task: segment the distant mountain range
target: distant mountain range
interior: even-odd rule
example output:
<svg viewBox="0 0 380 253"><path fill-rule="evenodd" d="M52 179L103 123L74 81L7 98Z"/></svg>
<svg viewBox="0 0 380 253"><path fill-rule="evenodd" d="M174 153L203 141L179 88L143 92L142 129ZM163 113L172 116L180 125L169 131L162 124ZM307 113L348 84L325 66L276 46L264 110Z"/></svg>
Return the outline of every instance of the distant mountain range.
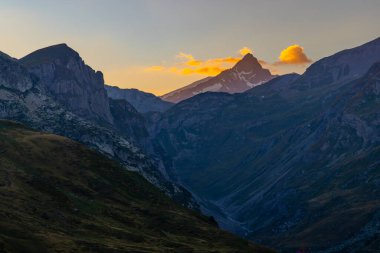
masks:
<svg viewBox="0 0 380 253"><path fill-rule="evenodd" d="M169 102L164 101L160 98L150 93L143 92L137 89L122 89L118 87L114 86L109 86L107 85L105 86L108 96L113 99L122 99L127 101L136 108L137 111L141 113L154 112L163 112L170 108L174 104Z"/></svg>
<svg viewBox="0 0 380 253"><path fill-rule="evenodd" d="M380 209L380 38L358 47L343 51L312 64L303 75L291 74L278 77L264 84L239 94L214 93L210 92L198 95L179 103L163 114L158 122L151 126L151 133L156 151L161 157L170 178L189 189L198 199L204 211L214 216L223 227L247 237L289 252L295 252L299 247L313 251L324 250L328 252L372 252L379 249Z"/></svg>
<svg viewBox="0 0 380 253"><path fill-rule="evenodd" d="M177 103L199 94L207 92L217 92L236 93L240 93L271 80L275 77L271 74L269 70L263 68L258 61L252 54L248 53L233 67L220 73L220 74L214 77L210 77L200 80L189 85L161 96L162 99L173 103Z"/></svg>

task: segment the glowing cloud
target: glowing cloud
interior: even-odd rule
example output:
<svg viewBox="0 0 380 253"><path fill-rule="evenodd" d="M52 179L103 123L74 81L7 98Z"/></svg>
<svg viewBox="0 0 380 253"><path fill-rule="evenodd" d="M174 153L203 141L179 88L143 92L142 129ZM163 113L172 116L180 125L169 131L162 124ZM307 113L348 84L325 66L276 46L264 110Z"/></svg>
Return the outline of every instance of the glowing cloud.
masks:
<svg viewBox="0 0 380 253"><path fill-rule="evenodd" d="M280 53L279 60L280 61L275 64L296 64L294 65L301 64L306 64L312 62L307 56L304 51L304 48L299 45L295 44L290 46L285 49Z"/></svg>
<svg viewBox="0 0 380 253"><path fill-rule="evenodd" d="M163 71L165 68L162 66L151 66L145 69L147 71Z"/></svg>
<svg viewBox="0 0 380 253"><path fill-rule="evenodd" d="M186 64L190 66L198 66L202 64L202 62L198 60L197 60L190 54L188 54L181 52L177 55L177 58L182 58L187 59L187 60Z"/></svg>
<svg viewBox="0 0 380 253"><path fill-rule="evenodd" d="M193 69L187 68L186 68L182 70L182 74L187 75L194 74L198 74L212 76L218 75L220 73L224 70L226 69L224 68L215 66L211 66L209 67L202 67Z"/></svg>
<svg viewBox="0 0 380 253"><path fill-rule="evenodd" d="M204 62L207 64L211 65L215 64L230 63L236 63L242 59L240 58L230 57L226 57L224 58L220 58L210 59Z"/></svg>
<svg viewBox="0 0 380 253"><path fill-rule="evenodd" d="M181 52L175 57L182 60L172 66L152 66L144 69L146 71L152 71L164 73L170 73L180 75L191 75L196 74L201 75L214 76L231 67L242 59L247 53L253 53L253 50L247 47L243 47L238 52L240 56L233 57L233 56L218 58L213 58L205 60L199 60L191 54ZM293 68L305 65L308 63L312 62L307 56L304 51L304 48L299 45L292 45L281 51L279 58L279 61L272 63L259 59L259 63L265 68L269 69L274 74L280 74L282 69L292 66Z"/></svg>
<svg viewBox="0 0 380 253"><path fill-rule="evenodd" d="M172 73L180 75L187 75L198 74L202 75L213 76L217 75L226 69L226 68L215 66L209 66L193 68L187 67L182 68L180 67L170 67L166 68L162 66L152 66L154 67L149 67L144 69L144 71L151 72L153 71L158 72Z"/></svg>
<svg viewBox="0 0 380 253"><path fill-rule="evenodd" d="M175 65L170 67L160 66L152 66L144 69L146 71L152 71L168 73L174 73L180 75L188 75L197 74L210 76L214 76L231 67L238 62L239 62L244 55L253 51L246 47L239 50L240 57L233 57L213 58L205 60L198 60L191 54L180 52L176 57L185 61L183 61Z"/></svg>
<svg viewBox="0 0 380 253"><path fill-rule="evenodd" d="M242 56L244 56L249 53L253 53L253 52L250 48L246 47L243 47L243 48L239 50L239 54Z"/></svg>

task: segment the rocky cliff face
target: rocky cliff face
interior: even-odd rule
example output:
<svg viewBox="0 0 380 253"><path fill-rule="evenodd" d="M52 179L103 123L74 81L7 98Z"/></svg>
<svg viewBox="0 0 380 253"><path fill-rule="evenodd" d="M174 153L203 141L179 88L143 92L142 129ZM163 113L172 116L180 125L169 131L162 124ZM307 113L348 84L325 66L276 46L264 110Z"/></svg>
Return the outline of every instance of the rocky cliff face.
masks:
<svg viewBox="0 0 380 253"><path fill-rule="evenodd" d="M165 101L176 103L194 96L201 93L210 92L240 93L266 82L274 78L271 74L269 70L263 68L255 57L251 54L246 54L233 68L224 71L215 77L207 78L189 85L180 89L174 91L162 96Z"/></svg>
<svg viewBox="0 0 380 253"><path fill-rule="evenodd" d="M160 172L157 168L155 164L134 145L129 140L126 136L117 131L115 125L111 125L104 119L102 124L100 115L96 121L85 117L80 117L81 113L76 114L75 109L68 110L67 105L50 92L48 90L47 83L42 82L33 73L29 73L30 68L26 69L25 64L32 64L26 63L24 59L22 64L1 54L0 56L0 117L4 119L8 119L21 122L32 128L53 133L64 136L80 142L99 151L104 154L120 162L123 166L129 170L136 171L171 197L183 205L196 209L197 205L190 194L183 188L175 184L170 183ZM71 53L68 58L56 59L60 64L68 64L71 60ZM59 82L57 78L53 78L54 83ZM58 94L62 100L65 97ZM39 70L44 69L40 65Z"/></svg>
<svg viewBox="0 0 380 253"><path fill-rule="evenodd" d="M38 50L20 59L20 63L26 67L29 71L38 77L41 84L50 92L54 99L79 116L91 119L100 120L110 123L113 121L109 108L108 100L104 86L103 74L99 71L95 71L84 63L79 54L70 48L65 44L60 44Z"/></svg>
<svg viewBox="0 0 380 253"><path fill-rule="evenodd" d="M360 47L342 52L315 63L302 75L288 75L277 78L244 93L231 95L214 93L201 94L176 105L164 114L152 129L157 153L161 156L169 175L199 196L204 209L213 214L226 229L292 252L301 247L313 250L329 250L337 252L366 248L373 249L378 245L379 218L379 160L380 140L379 136L380 108L379 90L380 70L376 62L380 60L380 38ZM348 59L360 62L361 66L350 63Z"/></svg>
<svg viewBox="0 0 380 253"><path fill-rule="evenodd" d="M1 52L0 53L0 85L1 87L22 92L29 90L33 87L33 82L32 78L27 73L26 69L20 66L16 61L16 60Z"/></svg>

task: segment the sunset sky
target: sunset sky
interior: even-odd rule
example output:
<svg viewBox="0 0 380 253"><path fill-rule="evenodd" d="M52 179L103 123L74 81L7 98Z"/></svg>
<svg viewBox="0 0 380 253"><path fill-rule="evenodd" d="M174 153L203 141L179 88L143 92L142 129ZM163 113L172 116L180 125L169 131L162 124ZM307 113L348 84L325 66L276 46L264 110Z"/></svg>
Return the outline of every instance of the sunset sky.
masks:
<svg viewBox="0 0 380 253"><path fill-rule="evenodd" d="M292 72L302 72L312 62L337 51L359 45L375 38L379 35L380 15L380 0L265 0L189 0L66 0L1 0L0 5L0 50L14 57L19 58L34 50L54 44L66 43L78 52L88 65L103 72L107 84L114 85L125 88L136 88L160 95L210 75L215 75L225 68L229 68L247 52L252 52L264 66L276 74Z"/></svg>

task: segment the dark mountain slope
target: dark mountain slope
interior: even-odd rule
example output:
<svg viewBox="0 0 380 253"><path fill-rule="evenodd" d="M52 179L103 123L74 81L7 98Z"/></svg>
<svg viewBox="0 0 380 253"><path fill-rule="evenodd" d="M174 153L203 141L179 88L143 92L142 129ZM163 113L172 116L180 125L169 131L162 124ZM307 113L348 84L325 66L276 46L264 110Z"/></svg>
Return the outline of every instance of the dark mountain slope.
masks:
<svg viewBox="0 0 380 253"><path fill-rule="evenodd" d="M202 94L178 104L165 113L152 132L155 136L155 145L173 179L181 183L198 196L204 208L214 215L224 227L247 237L257 239L279 248L292 251L301 246L313 250L332 249L373 250L378 249L378 211L380 207L378 190L380 141L379 136L379 94L380 67L375 62L380 60L380 38L360 47L344 51L315 63L302 76L294 75L281 76L241 94L229 95L217 93ZM360 67L343 59L361 62ZM348 66L350 71L340 71ZM321 74L314 72L319 69Z"/></svg>
<svg viewBox="0 0 380 253"><path fill-rule="evenodd" d="M140 176L132 172L127 171L102 155L66 138L50 134L36 132L12 122L0 120L0 251L6 252L167 252L271 252L266 249L244 241L218 229L212 220L183 208L175 204Z"/></svg>
<svg viewBox="0 0 380 253"><path fill-rule="evenodd" d="M126 137L133 136L133 139L137 141L140 146L144 145L143 142L147 139L148 135L147 129L145 127L145 121L144 116L139 113L130 103L123 99L111 99L110 97L109 101L111 114L114 120L114 125L116 129Z"/></svg>

